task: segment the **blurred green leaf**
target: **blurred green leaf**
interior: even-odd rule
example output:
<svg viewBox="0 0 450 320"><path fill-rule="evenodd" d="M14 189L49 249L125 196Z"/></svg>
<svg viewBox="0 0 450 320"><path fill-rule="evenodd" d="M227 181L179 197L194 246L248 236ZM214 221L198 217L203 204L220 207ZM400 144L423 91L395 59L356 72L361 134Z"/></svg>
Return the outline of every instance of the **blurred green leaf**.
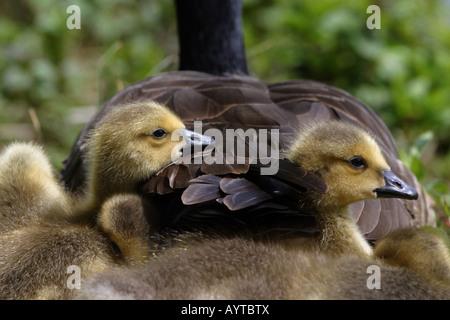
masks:
<svg viewBox="0 0 450 320"><path fill-rule="evenodd" d="M421 134L416 138L414 142L414 147L419 151L417 152L422 153L424 147L433 140L434 136L434 134L432 131L428 131Z"/></svg>
<svg viewBox="0 0 450 320"><path fill-rule="evenodd" d="M441 238L450 250L450 239L446 232L445 231L441 229L429 226L425 226L420 228L422 229L435 234Z"/></svg>

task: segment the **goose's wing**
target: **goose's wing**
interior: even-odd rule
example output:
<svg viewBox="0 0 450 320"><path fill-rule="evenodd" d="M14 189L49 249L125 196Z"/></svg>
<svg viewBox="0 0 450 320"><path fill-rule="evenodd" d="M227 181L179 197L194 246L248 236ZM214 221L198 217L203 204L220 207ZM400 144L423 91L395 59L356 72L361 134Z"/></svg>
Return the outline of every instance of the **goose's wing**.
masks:
<svg viewBox="0 0 450 320"><path fill-rule="evenodd" d="M434 216L430 210L425 194L413 174L399 161L394 141L388 129L375 113L358 100L344 91L319 83L305 80L285 82L267 85L252 77L232 75L224 77L189 71L159 74L141 81L122 90L109 100L91 121L84 127L63 167L62 175L68 188L76 191L85 181L83 155L85 151L86 135L112 109L129 102L151 99L167 106L177 113L189 129L194 129L196 120L201 120L203 132L214 128L224 132L228 129L265 129L269 133L276 129L279 136L279 154L280 164L284 161L283 153L302 127L313 121L340 119L362 126L373 133L382 148L393 171L419 191L419 201L408 201L396 199L373 200L351 206L361 230L371 239L378 239L393 229L418 224L432 224ZM278 185L282 197L309 186L319 186L324 183L311 174L298 173L289 175L292 171L281 171L273 177L259 177L251 173L260 168L247 162L240 164L214 164L190 165L180 169L165 168L144 186L144 190L166 195L176 188L185 192L180 198L175 216L180 216L191 209L181 203L181 198L187 203L197 203L197 210L193 213L199 220L213 216L218 211L230 215L223 207L235 208L235 215L239 212L240 217L256 215L252 208L266 216L273 212L293 210L283 203L266 199L268 194L274 199L275 191L270 189ZM204 174L220 176L217 186L211 181L205 183L195 179ZM285 181L286 176L290 176L298 181ZM251 206L242 209L245 202ZM272 143L268 134L268 146ZM259 187L254 189L250 183Z"/></svg>

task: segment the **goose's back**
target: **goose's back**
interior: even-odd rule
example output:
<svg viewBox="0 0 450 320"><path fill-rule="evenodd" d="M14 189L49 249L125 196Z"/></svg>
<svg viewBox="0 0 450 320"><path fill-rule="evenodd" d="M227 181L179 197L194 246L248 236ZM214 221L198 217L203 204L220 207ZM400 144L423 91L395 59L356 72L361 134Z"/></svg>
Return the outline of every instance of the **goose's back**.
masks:
<svg viewBox="0 0 450 320"><path fill-rule="evenodd" d="M352 205L352 209L363 233L370 239L378 239L395 229L415 225L434 225L434 216L426 195L414 175L399 159L394 141L387 127L375 113L356 98L343 91L325 84L307 80L296 80L266 85L254 77L240 75L218 76L192 71L179 71L160 74L147 78L124 89L111 98L82 130L64 164L62 173L67 187L74 191L79 189L85 181L83 155L86 151L86 138L90 130L96 126L102 118L112 110L127 103L151 99L167 106L176 112L190 129L194 129L194 121L201 121L203 132L210 128L216 128L223 132L227 129L262 129L277 129L279 133L279 148L281 161L285 150L301 128L315 121L324 121L332 119L341 119L362 126L374 135L381 147L392 170L419 192L419 201L411 201L396 199L369 200ZM173 187L175 181L178 186L188 186L187 180L197 177L200 165L192 165L187 170L171 169L160 175L159 190L165 193ZM236 165L201 165L201 172L207 174L248 173L249 163ZM316 184L317 179L306 175L303 179L306 184ZM218 204L206 207L204 216L210 214ZM252 215L251 210L246 210L246 214ZM171 196L179 199L179 193ZM178 206L182 212L186 206ZM265 207L263 211L267 213L270 208ZM268 145L271 143L269 136ZM281 204L270 204L277 206Z"/></svg>

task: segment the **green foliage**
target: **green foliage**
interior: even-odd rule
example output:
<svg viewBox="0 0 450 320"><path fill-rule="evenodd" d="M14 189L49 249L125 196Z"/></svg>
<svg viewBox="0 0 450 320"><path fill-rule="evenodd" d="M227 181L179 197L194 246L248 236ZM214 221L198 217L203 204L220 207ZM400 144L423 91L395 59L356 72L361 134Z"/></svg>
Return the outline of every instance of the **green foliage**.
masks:
<svg viewBox="0 0 450 320"><path fill-rule="evenodd" d="M55 165L59 169L79 131L92 114L93 106L99 107L118 90L130 84L157 72L175 69L176 43L176 23L174 19L174 9L171 1L111 1L99 0L95 1L81 0L73 1L45 0L39 1L29 0L15 1L9 0L0 2L0 144L17 139L34 139L45 143ZM71 14L66 12L68 5L77 4L81 11L81 29L68 29L65 22ZM83 117L73 118L74 113L80 114L79 109L87 110ZM33 123L29 113L34 110L37 116Z"/></svg>
<svg viewBox="0 0 450 320"><path fill-rule="evenodd" d="M448 75L450 68L450 5L443 1L373 1L369 0L349 1L326 0L320 1L290 0L286 1L266 1L264 6L258 1L249 1L244 9L247 19L245 25L247 43L251 54L252 47L261 48L250 59L251 68L260 77L268 81L277 81L294 78L310 78L331 84L351 92L377 111L391 128L399 127L411 137L430 128L440 128L435 136L448 147L450 143L450 81ZM367 15L366 10L372 3L381 7L381 29L369 30L366 26Z"/></svg>
<svg viewBox="0 0 450 320"><path fill-rule="evenodd" d="M421 227L421 229L435 234L441 238L450 250L450 238L448 234L444 232L444 230L436 228L429 226L423 226L425 227Z"/></svg>
<svg viewBox="0 0 450 320"><path fill-rule="evenodd" d="M244 14L245 41L248 48L250 68L259 77L268 82L282 81L287 79L304 78L318 80L341 88L353 94L375 110L391 129L399 145L402 159L411 169L433 197L441 218L446 222L449 216L450 178L450 79L450 3L438 0L418 0L374 1L370 0L348 1L327 0L317 1L309 0L259 1L245 1ZM368 5L377 4L381 10L381 29L369 30L365 25L370 14L366 13Z"/></svg>
<svg viewBox="0 0 450 320"><path fill-rule="evenodd" d="M407 153L401 149L399 151L400 158L413 172L416 176L419 181L421 181L425 178L426 170L425 164L423 163L422 158L424 149L432 140L435 134L431 131L427 131L419 136L414 142L410 148Z"/></svg>
<svg viewBox="0 0 450 320"><path fill-rule="evenodd" d="M427 175L427 166L424 159L426 158L427 148L433 141L433 132L428 131L416 137L417 138L411 146L408 151L401 149L399 151L400 159L410 168L426 191L432 198L435 203L434 208L437 213L437 225L450 234L450 184L443 179L431 178Z"/></svg>

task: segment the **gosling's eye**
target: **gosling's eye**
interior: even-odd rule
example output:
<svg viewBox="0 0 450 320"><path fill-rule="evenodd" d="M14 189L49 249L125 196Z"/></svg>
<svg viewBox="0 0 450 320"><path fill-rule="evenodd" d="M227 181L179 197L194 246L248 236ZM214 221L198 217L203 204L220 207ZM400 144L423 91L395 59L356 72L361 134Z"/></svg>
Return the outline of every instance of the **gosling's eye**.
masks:
<svg viewBox="0 0 450 320"><path fill-rule="evenodd" d="M355 169L361 169L366 167L367 166L365 160L362 158L358 156L356 156L349 160L350 165Z"/></svg>
<svg viewBox="0 0 450 320"><path fill-rule="evenodd" d="M151 135L154 137L158 139L160 139L167 135L167 132L163 129L155 129L157 130L153 131Z"/></svg>

